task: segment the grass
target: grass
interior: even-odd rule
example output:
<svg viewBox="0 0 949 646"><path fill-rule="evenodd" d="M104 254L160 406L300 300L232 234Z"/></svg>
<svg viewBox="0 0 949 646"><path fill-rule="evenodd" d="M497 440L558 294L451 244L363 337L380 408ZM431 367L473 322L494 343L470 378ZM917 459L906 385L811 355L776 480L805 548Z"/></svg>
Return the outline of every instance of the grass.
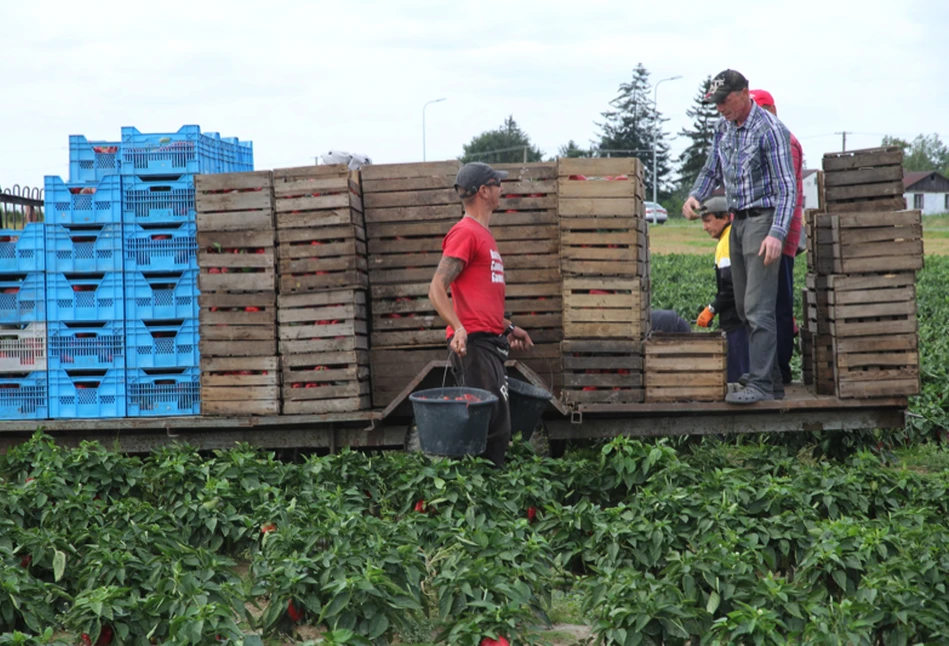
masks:
<svg viewBox="0 0 949 646"><path fill-rule="evenodd" d="M702 254L713 255L716 242L705 233L700 221L688 221L681 217L671 219L660 225L649 225L650 249L654 254ZM923 228L924 250L927 255L949 255L949 214L942 215L927 216L923 217Z"/></svg>

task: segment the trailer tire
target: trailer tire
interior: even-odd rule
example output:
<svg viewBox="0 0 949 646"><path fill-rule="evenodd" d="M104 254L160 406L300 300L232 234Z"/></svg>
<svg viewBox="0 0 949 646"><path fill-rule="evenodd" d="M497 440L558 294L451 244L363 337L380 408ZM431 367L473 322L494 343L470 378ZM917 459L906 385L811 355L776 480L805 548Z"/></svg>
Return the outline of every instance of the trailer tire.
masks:
<svg viewBox="0 0 949 646"><path fill-rule="evenodd" d="M529 444L537 455L541 457L550 457L550 448L549 433L545 424L541 419L528 441Z"/></svg>
<svg viewBox="0 0 949 646"><path fill-rule="evenodd" d="M407 429L404 442L405 451L411 453L417 453L422 452L419 437L417 425L414 418L409 423Z"/></svg>

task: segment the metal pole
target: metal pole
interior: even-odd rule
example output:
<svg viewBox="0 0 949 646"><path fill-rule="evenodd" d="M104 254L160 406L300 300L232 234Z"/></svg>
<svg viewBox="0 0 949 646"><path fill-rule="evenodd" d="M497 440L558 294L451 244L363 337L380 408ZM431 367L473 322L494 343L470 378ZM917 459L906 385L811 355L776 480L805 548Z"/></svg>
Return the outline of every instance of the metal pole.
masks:
<svg viewBox="0 0 949 646"><path fill-rule="evenodd" d="M427 102L423 105L422 116L422 127L423 149L423 161L426 161L426 130L425 111L428 105L435 103L441 102L446 100L446 98L440 98L435 100L431 100Z"/></svg>
<svg viewBox="0 0 949 646"><path fill-rule="evenodd" d="M658 128L654 131L653 142L653 161L652 165L653 173L653 202L657 202L657 186L658 180L657 157L658 133ZM681 75L662 79L655 84L654 89L654 109L658 117L658 108L657 104L658 88L662 82L681 79Z"/></svg>

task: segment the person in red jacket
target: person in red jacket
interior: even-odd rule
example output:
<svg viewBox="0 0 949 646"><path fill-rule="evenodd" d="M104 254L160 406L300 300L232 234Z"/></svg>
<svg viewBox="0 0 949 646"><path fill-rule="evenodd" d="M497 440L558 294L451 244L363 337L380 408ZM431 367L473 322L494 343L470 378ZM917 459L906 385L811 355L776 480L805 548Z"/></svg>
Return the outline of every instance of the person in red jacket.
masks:
<svg viewBox="0 0 949 646"><path fill-rule="evenodd" d="M505 317L505 280L503 260L490 229L491 215L499 206L502 180L509 174L505 171L497 171L482 162L468 163L459 170L454 186L464 205L464 216L451 229L442 242L443 255L429 287L429 299L438 313L448 324L446 332L449 343L452 368L458 384L490 391L498 397L489 424L486 452L482 455L490 460L499 468L503 466L511 434L511 426L508 396L508 381L504 364L511 348L524 351L533 345L529 334Z"/></svg>
<svg viewBox="0 0 949 646"><path fill-rule="evenodd" d="M793 314L794 292L794 261L797 254L802 230L803 196L803 151L799 140L791 133L790 137L792 161L797 191L797 198L786 238L783 247L779 274L776 306L777 360L784 385L791 383L790 361L793 353L794 343L794 319ZM758 106L769 112L776 117L777 113L773 97L768 91L757 89L748 93Z"/></svg>

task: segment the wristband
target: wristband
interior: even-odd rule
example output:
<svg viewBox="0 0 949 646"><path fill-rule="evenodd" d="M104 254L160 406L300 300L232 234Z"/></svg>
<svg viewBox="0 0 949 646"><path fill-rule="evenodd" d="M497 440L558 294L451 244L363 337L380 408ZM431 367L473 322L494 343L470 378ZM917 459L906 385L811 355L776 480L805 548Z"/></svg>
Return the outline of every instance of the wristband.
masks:
<svg viewBox="0 0 949 646"><path fill-rule="evenodd" d="M513 333L516 328L515 324L512 322L506 330L504 334L506 336Z"/></svg>

